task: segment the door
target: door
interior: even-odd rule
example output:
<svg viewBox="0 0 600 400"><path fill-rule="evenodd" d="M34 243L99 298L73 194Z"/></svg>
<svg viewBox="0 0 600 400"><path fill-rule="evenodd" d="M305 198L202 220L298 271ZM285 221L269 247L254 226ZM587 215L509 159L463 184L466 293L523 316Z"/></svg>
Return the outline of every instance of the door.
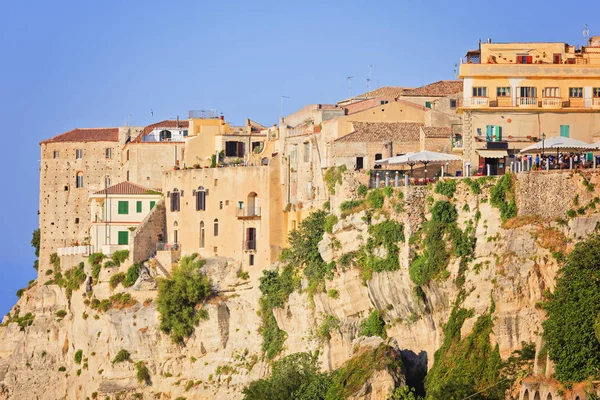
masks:
<svg viewBox="0 0 600 400"><path fill-rule="evenodd" d="M246 250L256 250L256 228L247 228L246 231Z"/></svg>
<svg viewBox="0 0 600 400"><path fill-rule="evenodd" d="M356 169L359 170L363 169L364 165L364 161L363 157L356 157Z"/></svg>

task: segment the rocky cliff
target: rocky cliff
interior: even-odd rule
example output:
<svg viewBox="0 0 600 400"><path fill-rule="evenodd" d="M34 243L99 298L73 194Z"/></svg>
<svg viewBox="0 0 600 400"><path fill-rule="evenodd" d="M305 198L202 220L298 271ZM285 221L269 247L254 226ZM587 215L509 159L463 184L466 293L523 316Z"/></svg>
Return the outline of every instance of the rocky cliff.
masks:
<svg viewBox="0 0 600 400"><path fill-rule="evenodd" d="M553 289L559 258L568 253L576 242L595 232L599 218L596 212L598 175L534 173L517 176L506 201L513 199L519 214L506 216L503 209L493 204L491 192L498 180L481 178L475 189L472 182L459 182L451 194L433 187L405 187L384 192L381 205L364 200L355 183L364 178L348 175L331 200L337 219L319 241L318 250L323 262L331 267L325 279L314 288L300 270L301 287L291 293L283 306L272 309L278 328L286 333L282 355L318 350L322 368L330 371L341 367L364 348L365 337L360 335L362 322L376 309L383 320L388 343L400 351L403 364L402 377L386 370L376 372L353 396L358 399L385 399L391 389L406 382L422 389L423 376L434 366L434 354L444 343L444 327L458 305L469 312L460 327L460 338L468 337L481 316L490 315L493 322L489 341L504 360L527 341L541 348L543 311L537 306L545 289ZM264 317L259 311L261 269L276 270L283 265L263 266L246 274L227 258L209 259L203 269L210 279L215 294L201 306L209 313L183 345L173 343L168 335L159 329L160 317L156 303L156 280L167 275L154 259L145 262L136 283L129 287L111 284L111 276L128 270L130 263L100 269L98 278L69 289L58 284L39 285L31 283L0 327L0 398L29 399L143 398L234 399L243 397L242 389L250 382L269 375L271 362L263 354L261 331ZM424 281L414 277L415 258L427 257L428 223L436 218L431 209L446 201L456 210L456 231L474 244L467 253L451 248L454 233L446 236L448 259L443 268ZM394 220L402 229L402 240L393 243L370 227ZM544 360L537 360L535 373L551 374L551 365ZM122 363L114 360L122 349L130 355ZM93 265L83 265L85 276L93 276ZM341 210L342 199L356 201Z"/></svg>

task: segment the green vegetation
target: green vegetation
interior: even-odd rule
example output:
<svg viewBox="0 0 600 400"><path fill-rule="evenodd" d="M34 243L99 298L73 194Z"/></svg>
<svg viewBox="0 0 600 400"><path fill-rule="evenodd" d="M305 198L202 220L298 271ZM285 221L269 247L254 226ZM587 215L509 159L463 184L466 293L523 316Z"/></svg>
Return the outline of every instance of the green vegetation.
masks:
<svg viewBox="0 0 600 400"><path fill-rule="evenodd" d="M368 318L364 319L359 326L359 336L378 336L386 340L387 336L385 326L385 322L382 317L378 309L371 312Z"/></svg>
<svg viewBox="0 0 600 400"><path fill-rule="evenodd" d="M121 349L117 354L112 361L113 364L120 363L126 361L131 361L130 357L130 353L126 350L125 349Z"/></svg>
<svg viewBox="0 0 600 400"><path fill-rule="evenodd" d="M77 364L81 364L82 359L83 355L83 351L84 350L81 349L77 350L74 356L74 362Z"/></svg>
<svg viewBox="0 0 600 400"><path fill-rule="evenodd" d="M288 265L283 268L281 274L277 271L263 271L263 275L260 279L260 288L262 295L259 300L260 309L260 313L262 320L261 333L263 338L262 349L268 360L272 359L283 350L283 344L287 336L286 332L279 328L272 311L273 307L282 307L285 303L293 291L300 288L300 280L296 275L293 267Z"/></svg>
<svg viewBox="0 0 600 400"><path fill-rule="evenodd" d="M59 373L60 372L64 372L66 371L66 367L62 366L58 368Z"/></svg>
<svg viewBox="0 0 600 400"><path fill-rule="evenodd" d="M371 208L374 209L380 209L383 207L384 203L384 194L382 189L373 189L368 193L366 197L366 201Z"/></svg>
<svg viewBox="0 0 600 400"><path fill-rule="evenodd" d="M503 222L510 218L517 217L517 209L514 191L513 178L511 174L507 174L502 176L491 190L490 203L491 205L500 210L501 218Z"/></svg>
<svg viewBox="0 0 600 400"><path fill-rule="evenodd" d="M112 308L119 309L129 308L138 303L129 293L118 293L111 296L107 299L100 300L94 297L90 302L90 307L95 310L102 312L106 312Z"/></svg>
<svg viewBox="0 0 600 400"><path fill-rule="evenodd" d="M472 193L476 195L481 193L481 186L479 180L480 179L472 179L468 177L461 180L470 187Z"/></svg>
<svg viewBox="0 0 600 400"><path fill-rule="evenodd" d="M378 224L369 226L368 231L370 235L366 244L359 255L358 263L362 270L362 276L365 281L370 279L373 272L394 271L399 269L399 248L398 243L405 241L403 224L392 220L386 220ZM382 246L387 253L385 258L378 257L373 252Z"/></svg>
<svg viewBox="0 0 600 400"><path fill-rule="evenodd" d="M416 400L420 399L420 397L416 397L415 390L410 388L407 386L402 386L397 388L389 395L387 400Z"/></svg>
<svg viewBox="0 0 600 400"><path fill-rule="evenodd" d="M194 332L195 327L203 316L207 316L195 308L212 294L209 278L200 271L206 261L198 259L198 255L194 253L181 259L178 267L174 269L171 279L160 279L158 287L157 308L161 315L160 329L171 336L173 342L180 344Z"/></svg>
<svg viewBox="0 0 600 400"><path fill-rule="evenodd" d="M435 188L435 193L441 194L449 198L453 197L457 187L457 181L452 179L448 179L450 180L439 180Z"/></svg>
<svg viewBox="0 0 600 400"><path fill-rule="evenodd" d="M324 175L324 180L329 190L330 194L335 194L335 188L336 184L341 184L342 182L343 173L345 173L347 169L345 164L338 167L332 167L327 170Z"/></svg>
<svg viewBox="0 0 600 400"><path fill-rule="evenodd" d="M7 325L11 323L16 323L20 326L20 331L24 331L26 327L31 326L35 318L35 314L29 313L25 314L24 316L20 317L18 307L14 313L15 314L8 314L8 320L4 323Z"/></svg>
<svg viewBox="0 0 600 400"><path fill-rule="evenodd" d="M121 272L115 274L110 277L109 286L110 284L110 289L112 290L115 288L125 280L125 274Z"/></svg>
<svg viewBox="0 0 600 400"><path fill-rule="evenodd" d="M63 318L67 315L67 311L62 309L57 311L56 310L55 316L59 318Z"/></svg>
<svg viewBox="0 0 600 400"><path fill-rule="evenodd" d="M547 314L547 319L542 324L550 358L555 363L555 378L564 383L581 381L590 378L596 379L600 378L600 340L594 335L598 328L598 318L600 311L600 236L593 236L584 242L578 243L558 272L556 287L553 293L546 293L547 299L543 306Z"/></svg>
<svg viewBox="0 0 600 400"><path fill-rule="evenodd" d="M88 261L89 263L92 267L92 276L95 283L97 283L102 266L102 261L107 257L102 253L93 253L88 257Z"/></svg>
<svg viewBox="0 0 600 400"><path fill-rule="evenodd" d="M136 370L136 374L138 383L150 384L151 383L151 379L150 375L149 370L144 361L139 361L135 364Z"/></svg>
<svg viewBox="0 0 600 400"><path fill-rule="evenodd" d="M325 319L321 324L318 329L317 336L321 339L327 341L331 339L331 333L330 333L332 329L338 329L340 321L335 317L331 315L326 315Z"/></svg>
<svg viewBox="0 0 600 400"><path fill-rule="evenodd" d="M368 187L363 184L360 184L357 189L357 194L362 197L363 197L367 194L368 190Z"/></svg>
<svg viewBox="0 0 600 400"><path fill-rule="evenodd" d="M244 280L248 280L249 278L250 277L248 272L240 269L236 274L236 276L240 279Z"/></svg>
<svg viewBox="0 0 600 400"><path fill-rule="evenodd" d="M340 209L342 212L342 216L345 216L356 212L365 207L365 201L363 200L346 200L340 204Z"/></svg>
<svg viewBox="0 0 600 400"><path fill-rule="evenodd" d="M31 246L34 247L35 251L36 259L33 266L36 271L38 270L39 266L39 260L40 242L41 238L40 234L40 230L41 229L37 228L32 232Z"/></svg>
<svg viewBox="0 0 600 400"><path fill-rule="evenodd" d="M384 196L389 198L393 196L393 190L392 186L387 186L382 189L382 191Z"/></svg>
<svg viewBox="0 0 600 400"><path fill-rule="evenodd" d="M140 273L141 267L140 263L135 263L129 267L122 283L125 288L130 287L134 285L138 278Z"/></svg>
<svg viewBox="0 0 600 400"><path fill-rule="evenodd" d="M334 299L338 299L339 297L339 291L335 289L329 289L327 293L328 297Z"/></svg>
<svg viewBox="0 0 600 400"><path fill-rule="evenodd" d="M114 252L112 256L112 260L116 263L117 266L120 266L123 262L129 258L129 250L119 250Z"/></svg>
<svg viewBox="0 0 600 400"><path fill-rule="evenodd" d="M334 214L331 214L326 217L324 224L324 231L328 233L332 233L333 227L338 221L338 217Z"/></svg>

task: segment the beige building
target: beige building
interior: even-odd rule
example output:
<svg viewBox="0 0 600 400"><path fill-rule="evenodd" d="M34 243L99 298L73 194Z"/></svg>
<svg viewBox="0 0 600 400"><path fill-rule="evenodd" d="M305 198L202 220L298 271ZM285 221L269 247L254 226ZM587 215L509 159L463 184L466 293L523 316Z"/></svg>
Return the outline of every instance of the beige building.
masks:
<svg viewBox="0 0 600 400"><path fill-rule="evenodd" d="M152 191L145 187L128 182L122 182L94 193L89 198L91 219L90 230L90 242L94 252L101 252L106 255L111 255L115 250L130 249L131 242L130 236L160 200L162 196L161 192Z"/></svg>
<svg viewBox="0 0 600 400"><path fill-rule="evenodd" d="M464 126L464 159L474 167L490 164L493 173L503 173L515 154L521 149L543 137L565 136L591 143L600 138L600 36L590 38L588 46L577 47L563 43L491 43L480 43L479 48L468 52L460 68L460 76L464 81L463 99L460 110L463 114Z"/></svg>
<svg viewBox="0 0 600 400"><path fill-rule="evenodd" d="M114 128L97 128L75 129L41 142L39 227L41 234L39 265L39 277L43 280L48 269L50 256L61 248L77 247L90 243L89 234L90 210L88 201L91 194L123 178L120 166L121 148L131 135L135 135L142 129L131 127Z"/></svg>

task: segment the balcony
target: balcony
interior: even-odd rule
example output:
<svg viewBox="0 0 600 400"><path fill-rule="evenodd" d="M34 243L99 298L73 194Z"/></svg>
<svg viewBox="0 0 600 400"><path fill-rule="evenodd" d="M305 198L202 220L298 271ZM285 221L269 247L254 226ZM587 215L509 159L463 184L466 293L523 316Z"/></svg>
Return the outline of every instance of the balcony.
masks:
<svg viewBox="0 0 600 400"><path fill-rule="evenodd" d="M537 97L518 97L517 102L519 108L538 108L538 102Z"/></svg>
<svg viewBox="0 0 600 400"><path fill-rule="evenodd" d="M472 97L471 100L471 106L474 107L489 107L489 98L487 97Z"/></svg>
<svg viewBox="0 0 600 400"><path fill-rule="evenodd" d="M600 109L600 97L596 97L592 98L592 108L596 109Z"/></svg>
<svg viewBox="0 0 600 400"><path fill-rule="evenodd" d="M261 208L259 207L246 207L242 208L237 209L237 218L240 219L247 219L260 218L261 216Z"/></svg>
<svg viewBox="0 0 600 400"><path fill-rule="evenodd" d="M546 97L542 98L542 108L549 109L561 109L563 105L562 99L559 97Z"/></svg>
<svg viewBox="0 0 600 400"><path fill-rule="evenodd" d="M60 256L73 256L77 255L88 256L94 252L93 246L76 246L62 247L57 249L57 254Z"/></svg>

